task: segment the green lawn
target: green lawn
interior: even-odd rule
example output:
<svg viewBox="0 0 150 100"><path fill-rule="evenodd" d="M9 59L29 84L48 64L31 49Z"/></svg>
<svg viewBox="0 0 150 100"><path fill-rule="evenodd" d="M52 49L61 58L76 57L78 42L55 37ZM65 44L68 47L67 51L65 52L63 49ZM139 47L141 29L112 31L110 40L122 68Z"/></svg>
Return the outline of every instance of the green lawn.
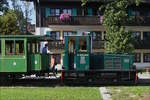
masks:
<svg viewBox="0 0 150 100"><path fill-rule="evenodd" d="M113 100L150 100L150 86L121 86L119 87L115 86L113 87L107 87L108 90L112 96Z"/></svg>
<svg viewBox="0 0 150 100"><path fill-rule="evenodd" d="M0 100L101 100L101 96L100 95L99 89L95 87L0 87Z"/></svg>

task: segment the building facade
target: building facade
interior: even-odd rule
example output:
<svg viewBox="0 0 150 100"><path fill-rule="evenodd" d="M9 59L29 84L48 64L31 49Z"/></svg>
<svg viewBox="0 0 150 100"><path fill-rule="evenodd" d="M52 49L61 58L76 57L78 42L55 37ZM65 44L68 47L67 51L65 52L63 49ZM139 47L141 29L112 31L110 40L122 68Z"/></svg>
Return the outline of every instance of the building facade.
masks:
<svg viewBox="0 0 150 100"><path fill-rule="evenodd" d="M64 35L79 34L81 35L89 31L92 36L92 52L105 52L104 48L105 32L104 28L102 24L103 18L103 12L98 11L99 7L104 3L100 1L102 0L88 0L90 1L85 7L81 6L81 0L28 0L34 2L35 9L36 13L36 35L46 35L50 36L57 41L49 43L51 46L49 47L51 52L57 54L56 59L59 62L56 62L62 64L62 56L64 45L63 41L64 39ZM135 63L134 64L138 67L136 68L141 68L150 67L150 3L146 0L138 6L135 6L134 4L128 7L127 12L128 10L128 15L131 19L126 21L126 30L132 31L134 37L136 38L137 42L135 45L134 58Z"/></svg>

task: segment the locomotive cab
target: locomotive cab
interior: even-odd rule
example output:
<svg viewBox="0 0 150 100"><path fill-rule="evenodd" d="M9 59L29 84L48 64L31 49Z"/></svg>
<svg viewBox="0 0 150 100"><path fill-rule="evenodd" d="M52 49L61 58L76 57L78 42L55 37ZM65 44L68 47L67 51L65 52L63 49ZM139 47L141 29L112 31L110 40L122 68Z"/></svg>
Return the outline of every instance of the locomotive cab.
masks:
<svg viewBox="0 0 150 100"><path fill-rule="evenodd" d="M83 36L77 35L65 36L65 49L63 63L65 71L66 70L76 70L80 71L85 70L89 70L90 64L90 60L89 62L90 58L90 35L86 34L87 35L81 35Z"/></svg>

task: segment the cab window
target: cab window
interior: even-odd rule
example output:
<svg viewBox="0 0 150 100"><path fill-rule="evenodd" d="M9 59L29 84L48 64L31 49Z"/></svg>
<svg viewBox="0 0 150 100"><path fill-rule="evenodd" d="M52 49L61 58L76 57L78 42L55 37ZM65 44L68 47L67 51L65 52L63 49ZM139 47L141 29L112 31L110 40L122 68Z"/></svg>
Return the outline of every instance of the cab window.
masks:
<svg viewBox="0 0 150 100"><path fill-rule="evenodd" d="M79 47L80 51L87 51L87 45L86 38L81 38L79 42Z"/></svg>
<svg viewBox="0 0 150 100"><path fill-rule="evenodd" d="M10 55L15 54L14 43L14 41L12 40L6 40L5 43L5 47L6 55Z"/></svg>
<svg viewBox="0 0 150 100"><path fill-rule="evenodd" d="M14 51L16 51L16 55L24 54L24 41L23 40L19 40L15 42L16 46L16 50Z"/></svg>

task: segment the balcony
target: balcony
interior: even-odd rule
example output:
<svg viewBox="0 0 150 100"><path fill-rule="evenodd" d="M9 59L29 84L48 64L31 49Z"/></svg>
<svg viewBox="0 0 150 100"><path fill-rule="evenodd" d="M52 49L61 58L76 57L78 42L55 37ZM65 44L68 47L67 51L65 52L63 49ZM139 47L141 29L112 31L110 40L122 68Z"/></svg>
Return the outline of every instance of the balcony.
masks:
<svg viewBox="0 0 150 100"><path fill-rule="evenodd" d="M59 16L50 16L46 18L44 22L45 27L46 26L51 25L101 25L100 20L101 19L97 16L71 16L69 21L65 21L65 22L60 20Z"/></svg>
<svg viewBox="0 0 150 100"><path fill-rule="evenodd" d="M92 49L104 49L104 41L92 41Z"/></svg>
<svg viewBox="0 0 150 100"><path fill-rule="evenodd" d="M43 19L43 24L44 26L53 25L102 25L100 21L100 17L98 16L71 16L69 21L61 21L59 17L60 16L50 16L48 17ZM131 17L124 22L126 22L126 26L150 26L150 17L140 16L129 16Z"/></svg>
<svg viewBox="0 0 150 100"><path fill-rule="evenodd" d="M150 26L150 17L140 16L130 16L128 20L127 21L126 25L131 26Z"/></svg>
<svg viewBox="0 0 150 100"><path fill-rule="evenodd" d="M64 48L64 44L62 40L57 40L55 41L51 41L48 43L50 51L57 51L65 49Z"/></svg>

